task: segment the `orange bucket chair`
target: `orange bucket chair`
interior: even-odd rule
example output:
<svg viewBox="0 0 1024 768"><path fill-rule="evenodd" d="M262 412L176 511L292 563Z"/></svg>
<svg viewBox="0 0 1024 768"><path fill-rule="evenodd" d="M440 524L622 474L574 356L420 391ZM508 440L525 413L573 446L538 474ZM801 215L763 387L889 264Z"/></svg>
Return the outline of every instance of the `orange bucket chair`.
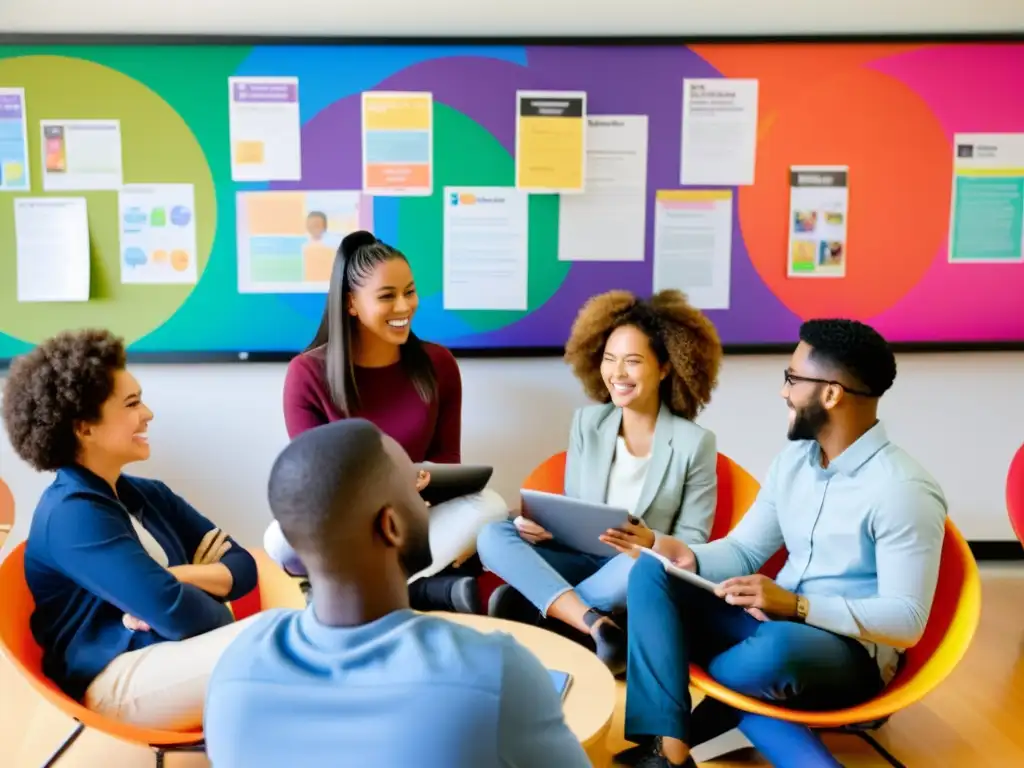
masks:
<svg viewBox="0 0 1024 768"><path fill-rule="evenodd" d="M1024 445L1021 445L1011 462L1006 484L1006 504L1010 521L1015 534L1020 542L1024 544Z"/></svg>
<svg viewBox="0 0 1024 768"><path fill-rule="evenodd" d="M132 726L93 712L61 691L42 671L42 652L32 636L29 621L34 608L34 601L24 576L24 557L25 543L21 543L11 551L0 566L0 594L4 595L0 615L0 647L18 670L42 697L77 723L72 731L43 764L43 768L53 767L87 727L134 744L146 745L154 750L157 768L163 768L165 753L187 751L200 752L204 750L202 729L187 731L168 731ZM238 621L273 603L274 596L290 594L290 590L299 591L290 582L290 578L261 551L251 551L259 568L259 582L257 588L230 606Z"/></svg>
<svg viewBox="0 0 1024 768"><path fill-rule="evenodd" d="M867 742L894 768L904 768L902 764L869 733L885 723L891 715L919 701L941 683L959 663L971 643L979 621L981 604L981 584L977 565L966 541L951 521L947 518L937 586L930 614L922 640L904 653L901 667L894 679L879 696L861 705L834 711L798 711L754 699L734 692L717 682L695 665L691 665L691 686L738 710L803 724L816 729L853 733Z"/></svg>
<svg viewBox="0 0 1024 768"><path fill-rule="evenodd" d="M13 495L6 483L0 477L0 533L9 533L13 525L14 521L15 507Z"/></svg>

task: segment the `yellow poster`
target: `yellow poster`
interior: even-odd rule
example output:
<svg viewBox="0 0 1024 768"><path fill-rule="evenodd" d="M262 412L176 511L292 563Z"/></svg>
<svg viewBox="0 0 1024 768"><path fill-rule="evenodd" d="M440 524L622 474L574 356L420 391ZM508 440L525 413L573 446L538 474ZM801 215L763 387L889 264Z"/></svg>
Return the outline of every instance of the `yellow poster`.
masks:
<svg viewBox="0 0 1024 768"><path fill-rule="evenodd" d="M586 159L586 92L517 91L516 172L516 187L521 190L545 193L578 193L584 191Z"/></svg>

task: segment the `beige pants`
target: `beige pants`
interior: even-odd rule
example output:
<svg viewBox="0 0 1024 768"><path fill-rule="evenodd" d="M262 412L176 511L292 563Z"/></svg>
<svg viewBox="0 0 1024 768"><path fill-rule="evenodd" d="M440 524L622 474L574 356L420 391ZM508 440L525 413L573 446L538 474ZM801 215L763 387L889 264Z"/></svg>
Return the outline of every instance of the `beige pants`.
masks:
<svg viewBox="0 0 1024 768"><path fill-rule="evenodd" d="M110 718L141 727L169 730L188 730L202 726L203 708L208 681L219 658L230 643L256 619L258 615L182 641L163 642L118 656L96 677L87 690L84 703L87 708Z"/></svg>

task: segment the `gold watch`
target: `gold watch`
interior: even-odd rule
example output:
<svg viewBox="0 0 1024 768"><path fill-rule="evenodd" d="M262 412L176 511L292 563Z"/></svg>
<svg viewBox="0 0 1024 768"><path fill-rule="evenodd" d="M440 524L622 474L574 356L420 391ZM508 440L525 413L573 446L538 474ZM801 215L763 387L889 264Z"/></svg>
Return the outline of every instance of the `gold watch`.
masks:
<svg viewBox="0 0 1024 768"><path fill-rule="evenodd" d="M809 611L809 600L803 595L797 595L796 612L797 618L801 621L806 621Z"/></svg>

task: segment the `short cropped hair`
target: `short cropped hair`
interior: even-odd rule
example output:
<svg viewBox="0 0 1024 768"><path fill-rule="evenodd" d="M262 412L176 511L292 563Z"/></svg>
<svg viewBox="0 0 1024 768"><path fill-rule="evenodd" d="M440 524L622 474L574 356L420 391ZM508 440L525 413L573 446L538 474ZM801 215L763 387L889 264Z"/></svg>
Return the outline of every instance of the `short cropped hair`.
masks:
<svg viewBox="0 0 1024 768"><path fill-rule="evenodd" d="M565 358L591 399L605 404L611 399L600 370L606 343L613 331L622 326L633 325L647 336L660 364L669 363L669 373L662 385L661 398L674 414L692 421L709 402L718 379L723 352L717 331L711 321L678 290L663 290L644 300L627 291L615 290L592 297L581 309L574 323L565 351Z"/></svg>
<svg viewBox="0 0 1024 768"><path fill-rule="evenodd" d="M385 450L381 431L369 421L359 418L347 418L308 430L299 435L283 449L273 464L268 481L268 500L273 515L280 525L285 538L296 548L307 548L334 535L346 521L344 515L355 515L368 505L383 507L390 501L385 496L391 462Z"/></svg>
<svg viewBox="0 0 1024 768"><path fill-rule="evenodd" d="M894 383L897 372L895 356L886 340L873 328L861 322L847 319L813 319L802 323L798 337L811 348L810 355L812 360L829 365L851 377L855 385L862 387L874 397L881 397Z"/></svg>
<svg viewBox="0 0 1024 768"><path fill-rule="evenodd" d="M102 405L111 397L114 386L114 373L126 367L126 350L122 339L101 328L62 332L46 341L12 363L4 390L3 419L11 443L17 455L38 471L53 471L75 462L78 450L76 424L94 422L100 418Z"/></svg>

